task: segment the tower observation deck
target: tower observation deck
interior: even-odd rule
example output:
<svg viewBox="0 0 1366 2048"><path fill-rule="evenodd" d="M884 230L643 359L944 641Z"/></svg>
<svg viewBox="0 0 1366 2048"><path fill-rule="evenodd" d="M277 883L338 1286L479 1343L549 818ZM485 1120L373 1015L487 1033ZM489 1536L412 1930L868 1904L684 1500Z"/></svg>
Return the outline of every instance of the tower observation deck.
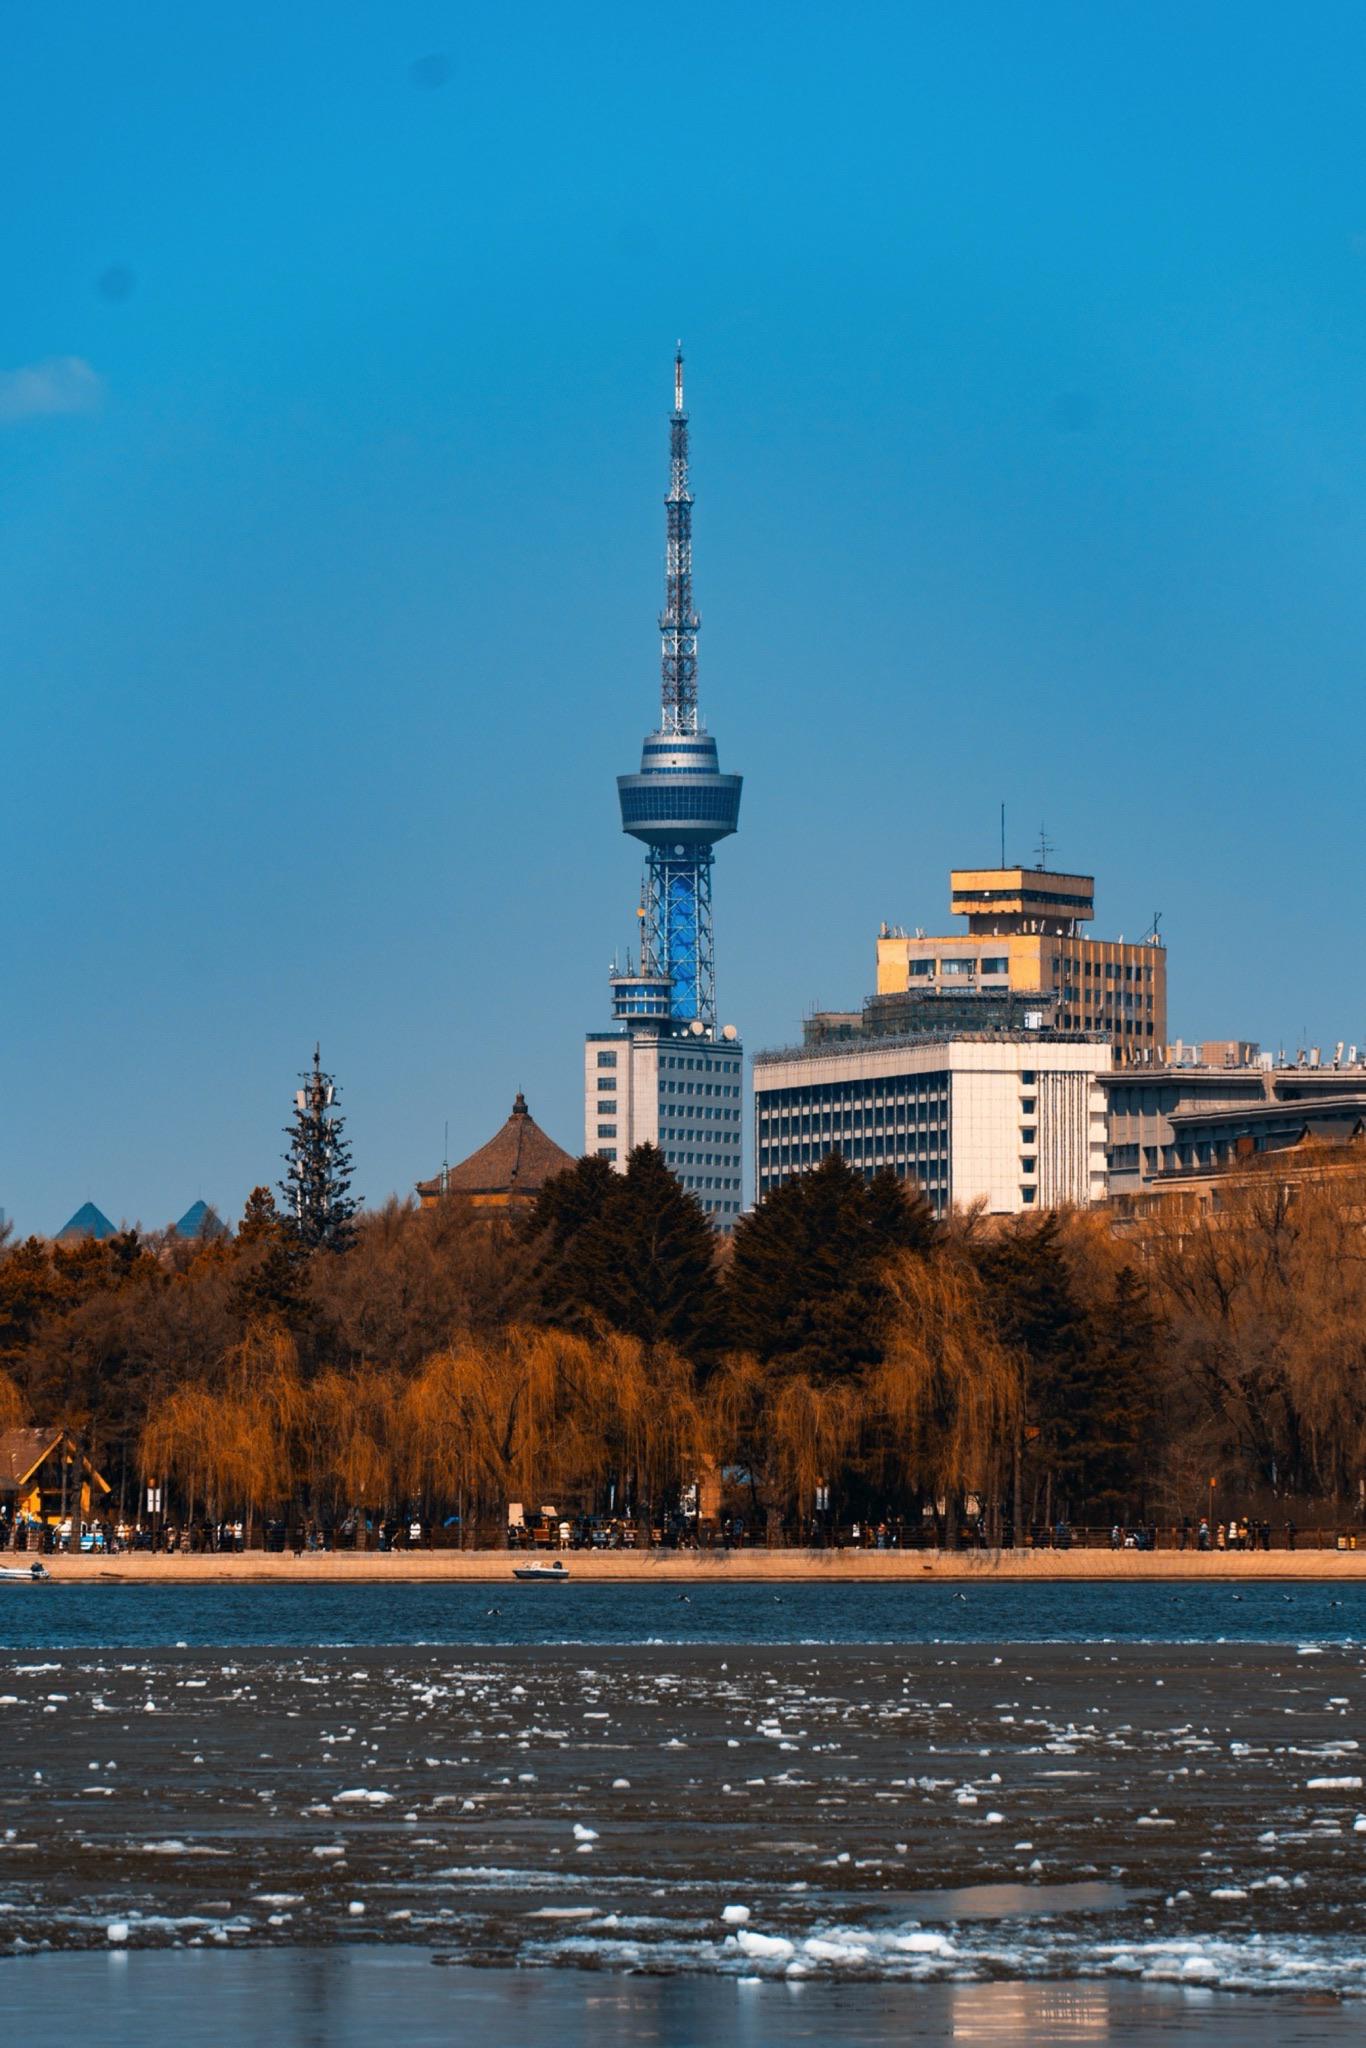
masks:
<svg viewBox="0 0 1366 2048"><path fill-rule="evenodd" d="M662 681L660 725L644 739L640 772L617 777L623 831L643 842L648 850L642 894L639 973L612 976L614 1013L620 1022L671 1020L715 1037L716 1009L711 899L711 870L715 843L738 830L742 777L720 772L716 741L699 723L697 696L697 640L700 622L693 605L688 416L684 406L682 349L675 358L675 401L670 423L670 485L666 502L666 592L662 618Z"/></svg>

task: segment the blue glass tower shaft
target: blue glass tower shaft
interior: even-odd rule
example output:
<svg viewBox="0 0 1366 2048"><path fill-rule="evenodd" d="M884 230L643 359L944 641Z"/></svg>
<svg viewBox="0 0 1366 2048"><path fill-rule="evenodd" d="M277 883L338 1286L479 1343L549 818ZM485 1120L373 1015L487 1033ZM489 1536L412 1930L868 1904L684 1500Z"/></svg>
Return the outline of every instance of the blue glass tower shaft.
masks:
<svg viewBox="0 0 1366 2048"><path fill-rule="evenodd" d="M670 1015L679 1022L715 1021L714 966L712 952L711 889L712 852L709 846L681 859L671 852L653 849L646 869L643 953L671 980Z"/></svg>

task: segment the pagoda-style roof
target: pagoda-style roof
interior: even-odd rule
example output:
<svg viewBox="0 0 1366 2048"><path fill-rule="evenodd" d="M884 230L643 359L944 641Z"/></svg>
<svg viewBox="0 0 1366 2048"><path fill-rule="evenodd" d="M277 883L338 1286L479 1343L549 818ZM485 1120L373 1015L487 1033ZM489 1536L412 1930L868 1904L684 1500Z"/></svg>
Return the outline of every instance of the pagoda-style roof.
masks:
<svg viewBox="0 0 1366 2048"><path fill-rule="evenodd" d="M497 1205L535 1197L548 1179L576 1164L573 1158L541 1129L529 1112L524 1095L518 1091L509 1118L491 1140L460 1163L417 1185L417 1193L424 1204L430 1204L449 1194Z"/></svg>

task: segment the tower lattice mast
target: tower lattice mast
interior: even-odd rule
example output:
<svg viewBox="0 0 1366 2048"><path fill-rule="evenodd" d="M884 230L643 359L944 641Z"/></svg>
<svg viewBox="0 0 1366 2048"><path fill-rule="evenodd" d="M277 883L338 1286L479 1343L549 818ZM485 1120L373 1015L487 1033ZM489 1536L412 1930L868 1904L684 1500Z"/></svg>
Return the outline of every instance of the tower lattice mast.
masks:
<svg viewBox="0 0 1366 2048"><path fill-rule="evenodd" d="M675 359L675 402L670 424L670 487L666 502L666 605L660 620L662 639L662 733L693 734L698 730L697 693L697 636L700 624L692 599L692 498L690 490L688 417L684 404L683 356L680 343Z"/></svg>

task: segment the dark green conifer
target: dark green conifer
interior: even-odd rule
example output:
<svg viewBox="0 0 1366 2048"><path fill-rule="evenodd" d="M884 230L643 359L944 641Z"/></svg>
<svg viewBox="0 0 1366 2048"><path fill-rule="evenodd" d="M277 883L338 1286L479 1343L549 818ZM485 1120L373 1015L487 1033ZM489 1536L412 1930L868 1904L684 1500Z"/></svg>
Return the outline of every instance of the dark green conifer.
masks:
<svg viewBox="0 0 1366 2048"><path fill-rule="evenodd" d="M320 1068L320 1048L316 1046L312 1070L301 1074L293 1118L285 1133L289 1141L285 1179L278 1185L285 1202L287 1223L306 1250L345 1251L355 1239L354 1217L360 1204L351 1194L351 1154L344 1132L344 1119L335 1107L339 1091L333 1077Z"/></svg>

